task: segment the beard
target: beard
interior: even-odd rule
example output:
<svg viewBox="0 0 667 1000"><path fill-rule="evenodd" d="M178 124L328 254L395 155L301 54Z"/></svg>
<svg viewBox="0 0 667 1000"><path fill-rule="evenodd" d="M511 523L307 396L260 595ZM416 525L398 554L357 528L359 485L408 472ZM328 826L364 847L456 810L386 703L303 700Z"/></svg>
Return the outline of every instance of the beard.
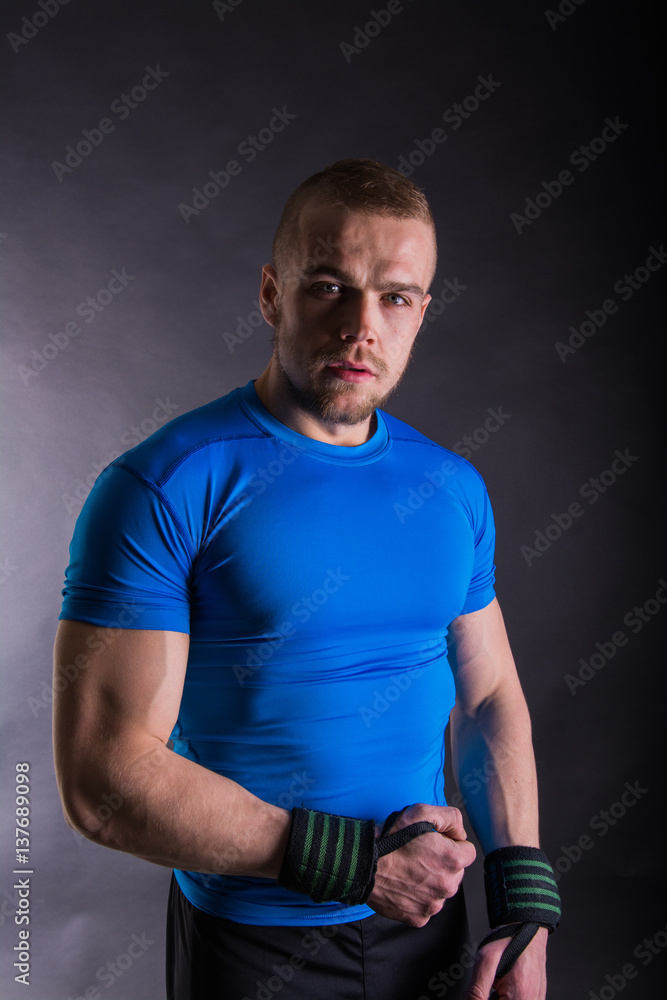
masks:
<svg viewBox="0 0 667 1000"><path fill-rule="evenodd" d="M298 355L284 333L279 316L273 339L275 365L279 378L295 404L305 411L326 423L334 425L353 426L367 421L378 407L382 407L399 384L412 357L412 347L401 371L392 385L383 391L375 391L366 383L353 383L347 382L326 371L326 366L349 360L350 346L342 344L339 349L319 351L306 366L306 376L301 385L296 385L284 367L292 359L299 363ZM389 372L388 364L367 351L362 357L353 359L360 365L365 365L379 377L385 377Z"/></svg>

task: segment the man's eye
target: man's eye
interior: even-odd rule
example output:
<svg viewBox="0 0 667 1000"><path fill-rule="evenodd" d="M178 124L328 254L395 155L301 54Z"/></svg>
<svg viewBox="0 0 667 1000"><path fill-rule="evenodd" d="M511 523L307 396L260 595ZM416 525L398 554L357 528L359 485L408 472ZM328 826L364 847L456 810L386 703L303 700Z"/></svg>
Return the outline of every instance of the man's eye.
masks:
<svg viewBox="0 0 667 1000"><path fill-rule="evenodd" d="M313 286L313 290L323 292L326 294L333 294L339 291L341 287L339 284L332 282L321 282Z"/></svg>
<svg viewBox="0 0 667 1000"><path fill-rule="evenodd" d="M398 293L388 293L387 298L391 304L402 305L409 305L408 301L401 295Z"/></svg>

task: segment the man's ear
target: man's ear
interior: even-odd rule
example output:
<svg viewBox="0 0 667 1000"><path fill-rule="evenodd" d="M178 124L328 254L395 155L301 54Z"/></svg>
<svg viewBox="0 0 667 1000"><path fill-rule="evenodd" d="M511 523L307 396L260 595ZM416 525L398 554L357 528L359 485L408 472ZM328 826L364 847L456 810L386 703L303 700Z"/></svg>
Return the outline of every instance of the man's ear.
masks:
<svg viewBox="0 0 667 1000"><path fill-rule="evenodd" d="M423 321L425 312L428 305L432 298L431 294L427 294L424 298L421 308L420 323L420 328Z"/></svg>
<svg viewBox="0 0 667 1000"><path fill-rule="evenodd" d="M262 269L262 278L259 297L260 305L263 317L270 326L275 327L278 315L279 283L278 277L275 268L270 264L265 264Z"/></svg>

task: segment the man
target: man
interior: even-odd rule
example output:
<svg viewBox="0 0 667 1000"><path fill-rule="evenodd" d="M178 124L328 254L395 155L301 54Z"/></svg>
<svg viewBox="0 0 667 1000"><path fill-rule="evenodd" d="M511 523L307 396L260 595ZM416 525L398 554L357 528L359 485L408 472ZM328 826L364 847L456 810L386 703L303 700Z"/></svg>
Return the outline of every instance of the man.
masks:
<svg viewBox="0 0 667 1000"><path fill-rule="evenodd" d="M90 840L174 869L168 915L167 970L169 998L349 997L409 1000L422 996L487 998L492 987L511 1000L545 1000L545 942L558 901L538 839L536 782L529 719L493 588L493 519L483 482L469 464L379 409L403 375L428 303L436 262L435 224L423 193L399 173L368 160L346 160L308 178L288 200L274 241L273 264L263 268L260 298L264 317L275 330L273 356L258 380L172 422L116 461L97 483L77 523L56 647L55 758L66 819ZM446 806L443 783L444 731L451 711L454 765L461 778L481 766L490 778L469 804L469 815L487 858L491 920L505 936L480 948L468 993L461 982L471 963L460 882L474 856L457 809ZM507 974L497 968L511 936L520 954Z"/></svg>

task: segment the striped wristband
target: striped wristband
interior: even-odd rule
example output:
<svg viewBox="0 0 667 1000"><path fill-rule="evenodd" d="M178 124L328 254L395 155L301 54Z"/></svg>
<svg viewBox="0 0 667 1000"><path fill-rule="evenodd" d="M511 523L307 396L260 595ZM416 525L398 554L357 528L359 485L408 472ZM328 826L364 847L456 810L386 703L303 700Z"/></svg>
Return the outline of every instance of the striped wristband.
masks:
<svg viewBox="0 0 667 1000"><path fill-rule="evenodd" d="M552 931L557 927L561 914L559 893L553 870L545 853L539 849L531 847L512 846L494 850L486 857L484 865L487 906L490 926L494 928L501 924L534 922L547 927Z"/></svg>
<svg viewBox="0 0 667 1000"><path fill-rule="evenodd" d="M381 836L376 841L374 820L362 820L296 807L291 811L292 820L287 848L278 879L278 884L288 889L308 895L316 902L338 901L351 905L365 903L373 891L378 858L403 846L415 837L435 829L430 822L418 822L385 837L385 831L389 829L404 810L392 814L385 823Z"/></svg>
<svg viewBox="0 0 667 1000"><path fill-rule="evenodd" d="M502 938L512 938L501 957L495 977L500 979L509 972L517 959L536 934L540 926L548 927L550 933L557 928L561 916L560 899L554 873L546 854L538 848L519 846L498 848L487 855L484 865L487 907L490 926L496 929L482 941L480 947Z"/></svg>

